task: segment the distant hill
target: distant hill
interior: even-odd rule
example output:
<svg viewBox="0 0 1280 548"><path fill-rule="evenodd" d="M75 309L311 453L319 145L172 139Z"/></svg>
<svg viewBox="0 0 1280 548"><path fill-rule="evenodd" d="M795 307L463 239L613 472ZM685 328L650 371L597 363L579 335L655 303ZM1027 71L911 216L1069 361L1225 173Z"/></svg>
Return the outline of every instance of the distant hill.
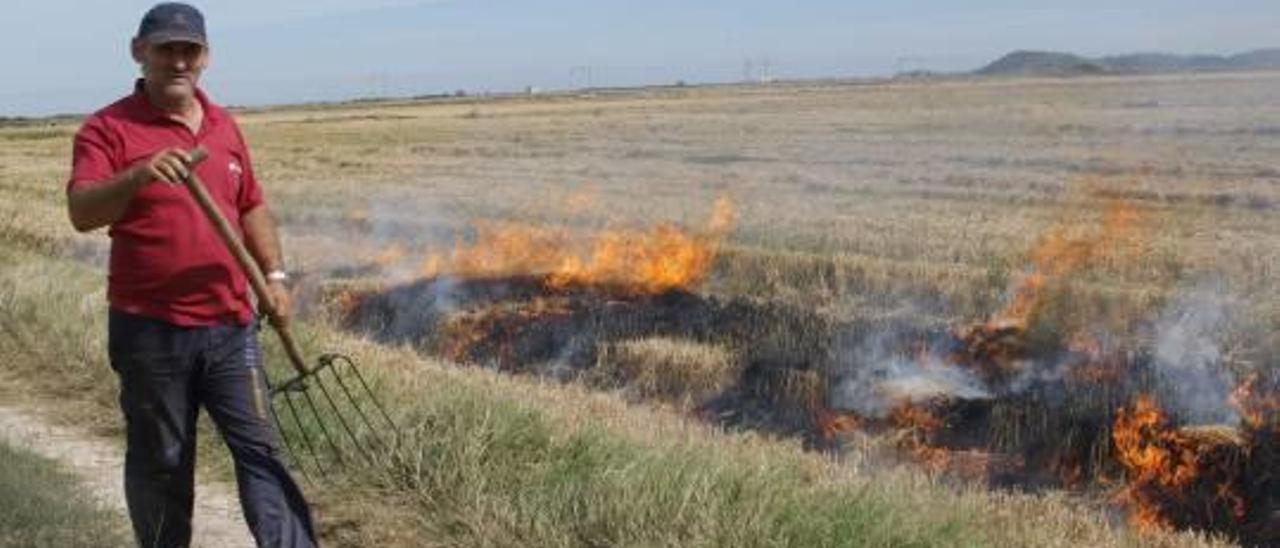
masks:
<svg viewBox="0 0 1280 548"><path fill-rule="evenodd" d="M1105 71L1104 67L1083 57L1068 53L1033 51L1015 51L975 72L982 75L1066 75L1100 73Z"/></svg>
<svg viewBox="0 0 1280 548"><path fill-rule="evenodd" d="M1135 74L1235 70L1261 70L1280 69L1280 48L1257 50L1228 56L1210 55L1181 55L1165 53L1140 53L1092 58L1088 58L1068 53L1039 51L1016 51L1011 53L974 72L979 75L1030 76L1064 76L1098 74Z"/></svg>
<svg viewBox="0 0 1280 548"><path fill-rule="evenodd" d="M1269 49L1262 49L1234 55L1228 58L1233 68L1268 69L1280 69L1280 48L1273 48Z"/></svg>

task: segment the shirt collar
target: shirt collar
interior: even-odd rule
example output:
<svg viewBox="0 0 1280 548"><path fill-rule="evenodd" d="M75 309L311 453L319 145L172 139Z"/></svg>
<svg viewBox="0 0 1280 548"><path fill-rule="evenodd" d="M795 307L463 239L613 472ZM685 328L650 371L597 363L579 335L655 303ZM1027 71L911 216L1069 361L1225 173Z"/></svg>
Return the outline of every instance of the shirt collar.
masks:
<svg viewBox="0 0 1280 548"><path fill-rule="evenodd" d="M152 104L145 90L145 80L139 77L135 82L134 91L130 99L132 110L138 116L149 121L171 120L170 115ZM202 107L204 118L203 125L210 125L216 122L217 114L204 91L198 86L195 91L195 97Z"/></svg>

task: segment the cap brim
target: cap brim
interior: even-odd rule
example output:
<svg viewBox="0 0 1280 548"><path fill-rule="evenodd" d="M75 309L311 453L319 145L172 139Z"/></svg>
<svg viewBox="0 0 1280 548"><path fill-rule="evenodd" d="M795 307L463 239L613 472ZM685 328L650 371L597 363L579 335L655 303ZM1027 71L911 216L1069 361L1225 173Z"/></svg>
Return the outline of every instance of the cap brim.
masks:
<svg viewBox="0 0 1280 548"><path fill-rule="evenodd" d="M205 37L188 31L178 30L159 30L151 33L144 37L145 40L154 44L160 44L176 42L185 42L198 44L202 46L208 46Z"/></svg>

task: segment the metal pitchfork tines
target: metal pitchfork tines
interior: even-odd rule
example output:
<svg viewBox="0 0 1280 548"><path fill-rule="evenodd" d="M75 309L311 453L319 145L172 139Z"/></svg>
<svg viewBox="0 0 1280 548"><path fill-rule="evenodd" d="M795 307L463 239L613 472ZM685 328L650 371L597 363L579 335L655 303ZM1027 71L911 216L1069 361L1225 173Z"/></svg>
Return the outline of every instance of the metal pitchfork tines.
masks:
<svg viewBox="0 0 1280 548"><path fill-rule="evenodd" d="M233 228L213 202L203 184L194 172L194 167L208 157L202 147L190 151L190 173L184 183L246 274L258 299L259 306L278 335L283 348L297 374L270 390L271 413L293 463L310 482L311 476L303 460L308 460L322 479L333 466L343 466L355 455L369 463L375 462L375 453L380 449L387 452L399 439L399 430L375 395L356 365L349 357L339 354L325 354L320 357L315 367L308 366L291 333L270 298L264 276ZM289 417L297 430L296 438L286 433L281 415ZM390 441L379 424L384 422L390 433ZM301 450L306 450L307 459L302 459Z"/></svg>

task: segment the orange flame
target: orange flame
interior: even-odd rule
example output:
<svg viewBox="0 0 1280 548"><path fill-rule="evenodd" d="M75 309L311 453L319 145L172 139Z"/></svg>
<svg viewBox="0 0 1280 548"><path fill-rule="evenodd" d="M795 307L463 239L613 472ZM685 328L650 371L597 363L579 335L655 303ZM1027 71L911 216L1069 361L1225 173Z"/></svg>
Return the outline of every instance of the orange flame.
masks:
<svg viewBox="0 0 1280 548"><path fill-rule="evenodd" d="M402 245L395 243L383 249L374 257L373 262L378 265L385 268L400 262L407 255L407 251Z"/></svg>
<svg viewBox="0 0 1280 548"><path fill-rule="evenodd" d="M951 451L931 444L930 440L935 433L944 426L944 422L928 409L907 403L899 406L890 411L889 421L907 436L901 440L900 446L907 451L929 471L935 473L946 471L951 466Z"/></svg>
<svg viewBox="0 0 1280 548"><path fill-rule="evenodd" d="M908 404L904 404L894 408L890 415L890 421L898 427L917 431L923 434L933 433L943 426L943 421L925 408Z"/></svg>
<svg viewBox="0 0 1280 548"><path fill-rule="evenodd" d="M1132 409L1120 409L1114 425L1113 436L1117 458L1126 471L1126 485L1116 499L1131 509L1131 522L1143 531L1162 530L1189 523L1215 520L1213 515L1196 515L1205 504L1191 502L1205 495L1211 497L1219 508L1228 509L1232 520L1243 520L1246 509L1245 498L1239 494L1238 476L1229 468L1233 465L1220 455L1213 454L1216 449L1213 444L1200 441L1171 426L1168 417L1152 397L1145 395L1137 399Z"/></svg>
<svg viewBox="0 0 1280 548"><path fill-rule="evenodd" d="M1105 212L1099 231L1088 231L1076 224L1061 224L1044 236L1030 255L1030 273L1020 280L1013 293L1013 299L996 317L1001 320L1025 325L1035 314L1040 306L1044 290L1051 284L1115 255L1115 251L1133 240L1135 230L1144 218L1143 212L1130 203L1120 200L1111 200Z"/></svg>
<svg viewBox="0 0 1280 548"><path fill-rule="evenodd" d="M567 231L509 223L476 223L476 236L473 243L458 242L450 255L430 255L423 264L423 275L430 276L444 274L465 278L492 278L522 276L542 276L550 289L563 289L574 286L608 286L640 294L657 294L676 289L689 289L702 282L709 275L721 241L733 223L733 208L729 201L722 198L717 202L711 219L705 229L696 233L685 232L669 224L660 225L649 231L625 230L607 230L584 242Z"/></svg>
<svg viewBox="0 0 1280 548"><path fill-rule="evenodd" d="M1153 484L1168 488L1183 488L1194 476L1194 468L1186 466L1175 452L1165 442L1177 443L1178 439L1167 426L1167 417L1150 396L1144 395L1136 401L1132 410L1121 409L1116 418L1113 434L1118 460L1129 473L1128 486L1120 498L1132 507L1131 522L1141 530L1160 530L1172 526L1172 521L1163 513L1160 503L1135 486Z"/></svg>
<svg viewBox="0 0 1280 548"><path fill-rule="evenodd" d="M852 414L835 412L824 405L819 404L812 408L814 422L817 430L822 440L829 443L834 441L839 435L857 430L861 427L861 422L858 417Z"/></svg>
<svg viewBox="0 0 1280 548"><path fill-rule="evenodd" d="M1261 386L1262 376L1257 373L1252 373L1234 390L1230 397L1230 403L1240 414L1244 423L1248 428L1260 431L1273 430L1280 433L1280 392L1264 390Z"/></svg>

